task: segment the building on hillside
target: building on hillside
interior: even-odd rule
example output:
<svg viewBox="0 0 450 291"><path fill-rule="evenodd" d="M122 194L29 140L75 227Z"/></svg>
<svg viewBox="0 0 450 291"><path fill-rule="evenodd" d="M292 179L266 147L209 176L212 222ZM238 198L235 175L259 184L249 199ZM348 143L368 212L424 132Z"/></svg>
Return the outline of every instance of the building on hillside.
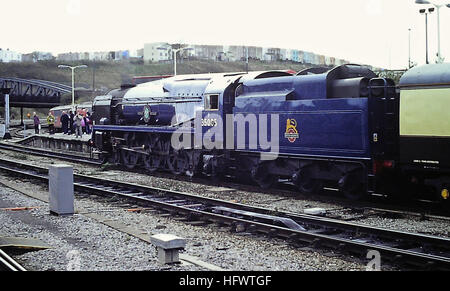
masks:
<svg viewBox="0 0 450 291"><path fill-rule="evenodd" d="M138 49L136 52L137 58L142 58L143 60L144 54L144 49Z"/></svg>
<svg viewBox="0 0 450 291"><path fill-rule="evenodd" d="M325 57L324 55L319 55L319 60L318 65L323 66L327 65L326 64Z"/></svg>
<svg viewBox="0 0 450 291"><path fill-rule="evenodd" d="M298 62L300 63L304 63L304 51L299 50L298 53Z"/></svg>
<svg viewBox="0 0 450 291"><path fill-rule="evenodd" d="M129 60L132 61L138 61L143 60L143 49L140 49L136 50L130 50L129 53Z"/></svg>
<svg viewBox="0 0 450 291"><path fill-rule="evenodd" d="M232 62L236 61L240 61L244 58L246 58L246 48L243 46L238 46L232 45L234 46L224 46L224 53L227 57L228 61L232 61Z"/></svg>
<svg viewBox="0 0 450 291"><path fill-rule="evenodd" d="M326 65L329 66L334 67L336 63L336 59L333 57L326 57Z"/></svg>
<svg viewBox="0 0 450 291"><path fill-rule="evenodd" d="M89 52L89 60L92 61L108 61L109 59L109 52Z"/></svg>
<svg viewBox="0 0 450 291"><path fill-rule="evenodd" d="M279 48L263 48L263 60L268 61L280 61L281 59L281 49Z"/></svg>
<svg viewBox="0 0 450 291"><path fill-rule="evenodd" d="M258 60L262 60L262 47L250 46L246 48L248 48L248 51L249 59Z"/></svg>
<svg viewBox="0 0 450 291"><path fill-rule="evenodd" d="M286 60L294 62L299 62L299 50L293 49L287 49L286 52L286 57L285 55Z"/></svg>
<svg viewBox="0 0 450 291"><path fill-rule="evenodd" d="M320 65L320 55L316 54L314 54L313 63L311 64L316 65Z"/></svg>
<svg viewBox="0 0 450 291"><path fill-rule="evenodd" d="M286 57L287 53L287 50L285 49L280 49L280 53L279 60L284 61L288 60L287 59L287 55Z"/></svg>
<svg viewBox="0 0 450 291"><path fill-rule="evenodd" d="M0 48L0 62L8 63L11 62L21 62L22 60L22 54L14 51L9 50L9 48L5 50L5 49Z"/></svg>
<svg viewBox="0 0 450 291"><path fill-rule="evenodd" d="M35 58L34 57L33 53L29 53L27 54L22 54L22 62L36 62Z"/></svg>
<svg viewBox="0 0 450 291"><path fill-rule="evenodd" d="M110 59L114 61L118 61L127 60L130 58L130 52L127 50L121 50L117 51L114 51L110 52Z"/></svg>
<svg viewBox="0 0 450 291"><path fill-rule="evenodd" d="M54 60L55 58L52 53L36 51L28 54L22 54L22 62L34 62L43 61Z"/></svg>
<svg viewBox="0 0 450 291"><path fill-rule="evenodd" d="M224 52L224 46L218 45L193 45L189 46L193 49L191 52L193 57L203 60L215 60L213 61L219 60L221 56Z"/></svg>
<svg viewBox="0 0 450 291"><path fill-rule="evenodd" d="M288 49L285 50L285 54L284 56L287 61L292 61L292 50Z"/></svg>
<svg viewBox="0 0 450 291"><path fill-rule="evenodd" d="M90 60L90 53L88 52L82 52L84 53L79 53L79 59L82 60Z"/></svg>
<svg viewBox="0 0 450 291"><path fill-rule="evenodd" d="M143 56L144 62L166 62L172 59L172 49L170 44L169 43L161 42L156 42L154 43L148 43L144 44Z"/></svg>
<svg viewBox="0 0 450 291"><path fill-rule="evenodd" d="M308 52L304 51L303 54L303 63L306 64L313 64L314 62L315 56L312 52Z"/></svg>
<svg viewBox="0 0 450 291"><path fill-rule="evenodd" d="M75 53L72 52L68 53L62 53L57 55L56 59L59 61L68 61L70 62L75 61L79 61L80 59L80 53Z"/></svg>

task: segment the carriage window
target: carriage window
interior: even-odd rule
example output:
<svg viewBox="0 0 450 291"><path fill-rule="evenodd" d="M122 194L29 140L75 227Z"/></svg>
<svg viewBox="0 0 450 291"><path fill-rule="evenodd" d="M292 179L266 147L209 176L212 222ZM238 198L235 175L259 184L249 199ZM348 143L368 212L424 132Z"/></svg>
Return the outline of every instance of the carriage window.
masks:
<svg viewBox="0 0 450 291"><path fill-rule="evenodd" d="M219 108L219 95L206 95L205 98L205 110L218 110Z"/></svg>

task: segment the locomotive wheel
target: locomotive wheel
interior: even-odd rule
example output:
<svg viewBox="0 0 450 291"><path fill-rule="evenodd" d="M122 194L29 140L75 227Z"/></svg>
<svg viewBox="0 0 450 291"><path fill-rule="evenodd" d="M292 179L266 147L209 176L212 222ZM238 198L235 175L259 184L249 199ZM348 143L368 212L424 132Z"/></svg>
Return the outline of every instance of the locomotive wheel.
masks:
<svg viewBox="0 0 450 291"><path fill-rule="evenodd" d="M268 175L263 179L261 178L254 181L263 189L267 189L272 188L277 182L278 184L279 177L274 175Z"/></svg>
<svg viewBox="0 0 450 291"><path fill-rule="evenodd" d="M118 148L113 154L112 157L113 159L113 163L116 165L120 165L121 161L121 152Z"/></svg>
<svg viewBox="0 0 450 291"><path fill-rule="evenodd" d="M340 192L344 195L347 199L355 201L362 200L366 195L364 189L363 183L361 183L361 176L358 172L354 172L352 173L348 173L343 176L339 181L338 183Z"/></svg>
<svg viewBox="0 0 450 291"><path fill-rule="evenodd" d="M161 165L164 159L161 155L162 149L161 143L157 138L153 138L149 136L148 136L145 142L145 144L147 148L148 155L143 155L143 162L146 169L147 170L152 173L156 171Z"/></svg>
<svg viewBox="0 0 450 291"><path fill-rule="evenodd" d="M181 173L186 173L189 167L189 160L190 160L188 155L184 150L180 150L176 151L175 150L171 150L167 159L167 164L169 169L173 174L178 175L183 174Z"/></svg>
<svg viewBox="0 0 450 291"><path fill-rule="evenodd" d="M254 182L255 182L263 189L268 189L278 182L279 177L275 175L269 174L266 166L264 165L254 167L251 171L251 176Z"/></svg>
<svg viewBox="0 0 450 291"><path fill-rule="evenodd" d="M121 154L123 163L128 169L133 169L137 166L139 159L139 154L134 152L132 152L125 150L121 150Z"/></svg>
<svg viewBox="0 0 450 291"><path fill-rule="evenodd" d="M143 162L146 170L147 170L150 172L155 172L159 167L161 163L161 157L155 154L151 153L148 155L144 155L143 158Z"/></svg>
<svg viewBox="0 0 450 291"><path fill-rule="evenodd" d="M295 173L292 177L292 180L302 194L309 195L316 194L320 191L322 190L323 186L322 181L313 177L312 170L307 168L303 169L301 169Z"/></svg>
<svg viewBox="0 0 450 291"><path fill-rule="evenodd" d="M139 154L137 153L125 150L121 150L121 155L123 164L129 169L133 169L137 166L139 159ZM134 147L137 145L137 141L136 136L134 133L124 133L124 138L126 142L127 147L130 148Z"/></svg>
<svg viewBox="0 0 450 291"><path fill-rule="evenodd" d="M101 154L99 155L99 159L101 163L101 164L105 164L107 163L109 159L107 155Z"/></svg>

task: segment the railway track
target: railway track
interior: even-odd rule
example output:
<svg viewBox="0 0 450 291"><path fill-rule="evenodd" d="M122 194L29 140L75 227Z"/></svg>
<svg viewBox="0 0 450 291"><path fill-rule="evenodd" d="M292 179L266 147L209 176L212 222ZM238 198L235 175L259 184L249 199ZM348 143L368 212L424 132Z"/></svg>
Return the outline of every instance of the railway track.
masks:
<svg viewBox="0 0 450 291"><path fill-rule="evenodd" d="M26 271L26 269L24 268L13 259L7 254L2 250L0 248L0 270L3 271Z"/></svg>
<svg viewBox="0 0 450 291"><path fill-rule="evenodd" d="M312 199L319 201L339 204L356 214L345 219L353 220L375 215L386 217L417 217L421 219L450 220L448 210L442 210L437 204L430 201L395 201L394 206L385 198L378 195L374 195L370 196L368 201L350 201L346 199L341 199L335 195L336 189L325 189L326 193L323 195L316 196ZM100 166L102 163L97 159L84 155L80 155L72 153L57 152L43 149L24 146L16 144L4 143L0 143L0 149L8 150L23 153L59 159L72 162L81 163L93 166ZM298 193L294 186L288 183L281 183L278 188L277 194L295 197L294 193ZM210 180L199 178L188 178L181 175L176 178L189 182L195 181L202 184L209 184L215 186ZM251 185L242 185L238 187L243 191L271 193L272 190L264 190L257 187L256 191ZM152 173L152 175L156 175L163 178L174 178L164 173ZM142 170L136 169L132 170L128 169L126 170L145 174ZM340 218L329 212L328 215L335 218Z"/></svg>
<svg viewBox="0 0 450 291"><path fill-rule="evenodd" d="M80 155L72 153L68 153L51 150L49 150L38 148L29 147L16 144L6 143L0 143L0 149L9 150L25 154L30 154L35 155L52 158L56 158L67 161L88 164L88 165L99 166L102 164L99 160L85 155Z"/></svg>
<svg viewBox="0 0 450 291"><path fill-rule="evenodd" d="M378 251L384 263L389 260L392 264L398 264L413 269L440 270L450 270L450 239L378 228L339 220L315 216L275 211L222 200L207 198L192 194L151 187L74 174L74 190L102 195L118 197L177 216L181 216L189 223L202 224L215 223L229 225L234 230L266 235L285 239L291 243L301 246L312 246L316 248L334 249L339 252L350 253L365 258L369 251ZM7 160L0 158L0 169L18 175L39 179L44 182L48 181L48 169Z"/></svg>

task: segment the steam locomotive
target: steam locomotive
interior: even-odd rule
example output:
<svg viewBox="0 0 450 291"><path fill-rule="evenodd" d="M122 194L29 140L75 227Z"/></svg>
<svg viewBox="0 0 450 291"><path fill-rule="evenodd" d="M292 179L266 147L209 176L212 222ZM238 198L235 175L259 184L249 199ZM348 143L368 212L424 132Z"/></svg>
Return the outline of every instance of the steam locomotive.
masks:
<svg viewBox="0 0 450 291"><path fill-rule="evenodd" d="M450 182L450 116L446 109L450 102L450 64L438 64L415 68L405 73L398 87L392 79L379 77L367 67L348 63L330 70L310 69L294 74L284 71L206 74L176 76L138 85L126 85L103 96L96 97L92 105L94 122L93 141L97 150L104 160L131 168L142 167L150 172L165 170L177 175L229 176L252 181L264 188L270 187L280 179L289 180L304 194L314 194L326 187L335 187L349 199L360 199L370 193L387 193L392 195L420 189L428 189L439 199L448 203Z"/></svg>

